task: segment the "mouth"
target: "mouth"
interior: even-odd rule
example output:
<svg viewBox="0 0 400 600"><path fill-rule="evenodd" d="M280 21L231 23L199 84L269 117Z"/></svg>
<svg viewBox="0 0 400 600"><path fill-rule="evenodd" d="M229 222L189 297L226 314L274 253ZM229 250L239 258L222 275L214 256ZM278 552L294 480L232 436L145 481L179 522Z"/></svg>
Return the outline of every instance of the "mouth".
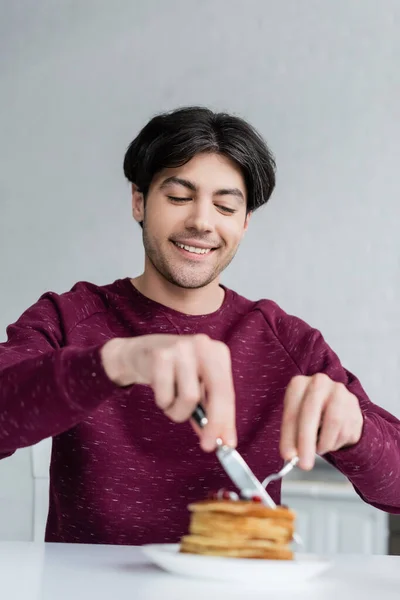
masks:
<svg viewBox="0 0 400 600"><path fill-rule="evenodd" d="M193 260L204 260L208 256L213 253L218 249L216 248L206 248L186 245L178 242L172 241L173 244L182 255Z"/></svg>

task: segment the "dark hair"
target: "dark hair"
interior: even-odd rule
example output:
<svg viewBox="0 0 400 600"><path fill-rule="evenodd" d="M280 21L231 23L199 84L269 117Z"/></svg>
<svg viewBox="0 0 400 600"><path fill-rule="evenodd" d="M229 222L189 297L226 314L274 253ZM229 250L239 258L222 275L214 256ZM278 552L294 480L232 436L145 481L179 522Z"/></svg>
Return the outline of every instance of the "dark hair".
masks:
<svg viewBox="0 0 400 600"><path fill-rule="evenodd" d="M225 113L216 113L205 107L185 107L153 117L132 142L126 151L123 167L126 178L132 183L136 184L145 198L154 176L163 169L182 166L200 152L214 152L224 155L234 161L242 170L247 189L247 212L253 211L267 202L275 186L275 160L267 145L260 135L252 126L242 119Z"/></svg>

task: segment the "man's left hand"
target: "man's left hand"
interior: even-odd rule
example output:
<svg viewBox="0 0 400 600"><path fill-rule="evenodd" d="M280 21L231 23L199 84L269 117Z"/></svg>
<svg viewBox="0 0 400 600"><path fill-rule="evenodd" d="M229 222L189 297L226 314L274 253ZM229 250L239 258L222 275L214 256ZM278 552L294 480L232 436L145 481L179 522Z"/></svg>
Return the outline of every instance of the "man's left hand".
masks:
<svg viewBox="0 0 400 600"><path fill-rule="evenodd" d="M300 460L298 466L305 470L310 470L314 465L316 453L322 455L357 443L360 439L363 427L363 417L357 397L346 389L344 384L332 381L327 375L319 373L312 376L296 376L291 380L285 393L280 446L280 451L283 458L289 460L297 454Z"/></svg>

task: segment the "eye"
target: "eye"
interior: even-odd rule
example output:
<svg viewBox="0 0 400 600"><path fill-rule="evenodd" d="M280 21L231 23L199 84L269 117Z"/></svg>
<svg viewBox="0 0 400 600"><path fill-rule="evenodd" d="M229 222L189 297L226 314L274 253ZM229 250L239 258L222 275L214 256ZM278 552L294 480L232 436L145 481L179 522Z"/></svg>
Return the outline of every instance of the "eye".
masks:
<svg viewBox="0 0 400 600"><path fill-rule="evenodd" d="M234 209L219 205L217 205L218 209L222 211L223 213L228 214L233 214L237 211Z"/></svg>
<svg viewBox="0 0 400 600"><path fill-rule="evenodd" d="M191 200L191 198L184 197L180 197L168 196L168 199L174 202L178 203L182 203L187 202Z"/></svg>

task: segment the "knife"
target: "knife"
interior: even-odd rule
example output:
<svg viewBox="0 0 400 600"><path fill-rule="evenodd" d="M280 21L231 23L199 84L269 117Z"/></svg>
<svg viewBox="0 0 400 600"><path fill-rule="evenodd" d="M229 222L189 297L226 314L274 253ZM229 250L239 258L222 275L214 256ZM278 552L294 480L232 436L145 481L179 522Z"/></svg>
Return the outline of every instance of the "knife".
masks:
<svg viewBox="0 0 400 600"><path fill-rule="evenodd" d="M249 467L237 450L224 444L219 437L216 441L217 444L216 455L225 471L232 481L241 492L244 497L248 497L254 494L260 497L263 503L271 508L276 508L276 504ZM192 415L193 420L198 424L200 428L204 428L208 424L208 419L204 408L200 402Z"/></svg>

